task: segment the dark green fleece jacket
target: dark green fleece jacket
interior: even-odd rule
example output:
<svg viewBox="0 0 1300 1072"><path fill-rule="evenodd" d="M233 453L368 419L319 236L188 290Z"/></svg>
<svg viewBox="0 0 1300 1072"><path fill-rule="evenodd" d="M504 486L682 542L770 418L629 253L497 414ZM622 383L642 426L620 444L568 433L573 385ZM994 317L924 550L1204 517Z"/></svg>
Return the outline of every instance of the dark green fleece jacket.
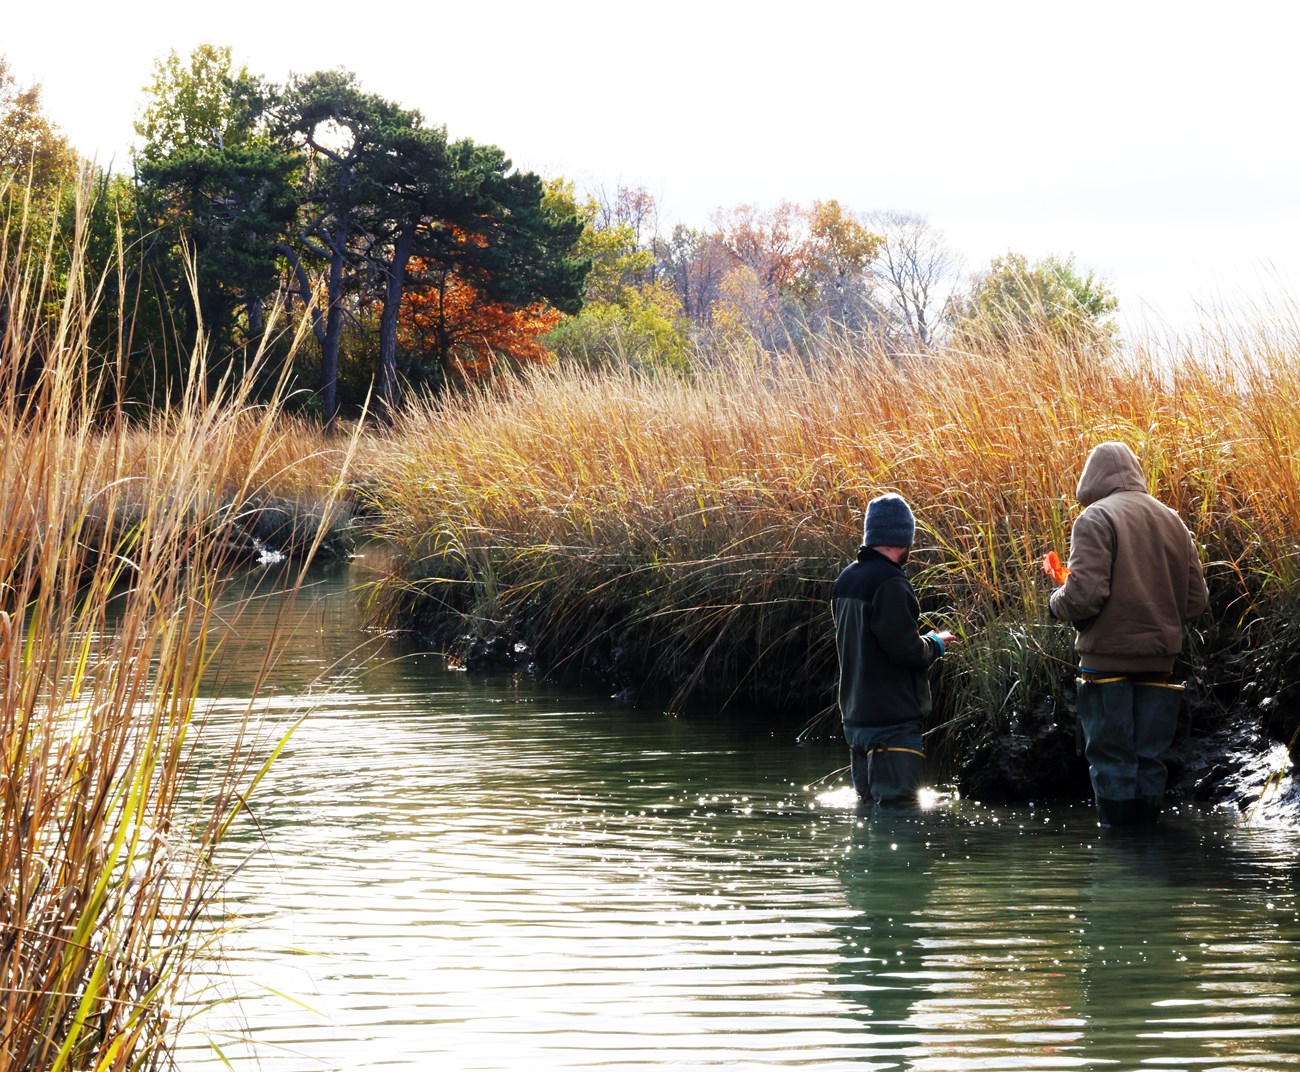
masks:
<svg viewBox="0 0 1300 1072"><path fill-rule="evenodd" d="M840 667L838 698L844 722L857 725L884 725L925 718L931 710L932 702L927 669L943 652L937 637L918 634L919 604L902 568L879 552L863 546L856 559L839 576L831 593Z"/></svg>

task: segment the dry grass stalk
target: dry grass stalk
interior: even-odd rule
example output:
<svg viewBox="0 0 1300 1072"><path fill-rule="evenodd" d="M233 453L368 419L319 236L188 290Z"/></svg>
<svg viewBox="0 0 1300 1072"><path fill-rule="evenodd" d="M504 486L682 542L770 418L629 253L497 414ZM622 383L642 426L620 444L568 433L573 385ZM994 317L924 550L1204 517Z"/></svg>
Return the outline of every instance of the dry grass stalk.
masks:
<svg viewBox="0 0 1300 1072"><path fill-rule="evenodd" d="M162 1067L176 1028L173 1003L206 940L197 923L221 878L212 857L260 761L248 742L237 742L228 766L204 770L192 763L194 699L211 652L208 634L242 506L277 481L321 482L321 471L285 477L302 446L274 406L253 407L238 383L208 395L198 357L192 388L178 407L141 429L97 405L116 363L93 352L88 331L98 294L85 281L84 232L75 236L65 290L56 291L52 249L33 249L12 229L0 255L0 445L0 877L0 1065L11 1070L120 1070Z"/></svg>

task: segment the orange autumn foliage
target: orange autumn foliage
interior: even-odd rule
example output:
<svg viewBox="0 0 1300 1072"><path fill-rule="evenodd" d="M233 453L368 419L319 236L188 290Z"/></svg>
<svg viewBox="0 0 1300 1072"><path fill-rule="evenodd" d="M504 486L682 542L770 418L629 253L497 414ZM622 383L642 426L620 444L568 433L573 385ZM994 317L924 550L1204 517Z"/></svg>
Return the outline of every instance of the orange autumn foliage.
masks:
<svg viewBox="0 0 1300 1072"><path fill-rule="evenodd" d="M419 258L413 258L410 268L411 282L407 287L398 316L399 341L406 348L434 357L451 371L473 381L490 375L502 358L521 363L548 363L554 356L539 340L559 323L563 314L541 302L518 308L488 299L478 288L452 270L436 269L431 272Z"/></svg>

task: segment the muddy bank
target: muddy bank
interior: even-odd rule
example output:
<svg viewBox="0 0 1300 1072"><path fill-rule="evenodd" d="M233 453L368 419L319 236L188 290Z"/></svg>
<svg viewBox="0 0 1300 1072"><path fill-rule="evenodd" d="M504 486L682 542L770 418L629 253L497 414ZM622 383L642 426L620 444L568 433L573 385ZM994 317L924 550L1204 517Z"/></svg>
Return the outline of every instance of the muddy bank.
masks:
<svg viewBox="0 0 1300 1072"><path fill-rule="evenodd" d="M1174 745L1164 758L1170 772L1166 800L1230 806L1245 815L1300 820L1300 790L1292 776L1293 758L1271 715L1240 703L1227 707L1211 695L1191 693L1183 712ZM993 801L1030 801L1065 797L1090 798L1092 794L1072 704L1063 701L1058 708L1044 703L1012 730L984 738L959 764L958 784L964 796Z"/></svg>
<svg viewBox="0 0 1300 1072"><path fill-rule="evenodd" d="M355 548L357 527L352 509L346 505L325 506L319 503L306 503L286 498L266 498L251 502L237 515L232 524L227 549L235 560L241 562L276 560L331 562L347 560Z"/></svg>

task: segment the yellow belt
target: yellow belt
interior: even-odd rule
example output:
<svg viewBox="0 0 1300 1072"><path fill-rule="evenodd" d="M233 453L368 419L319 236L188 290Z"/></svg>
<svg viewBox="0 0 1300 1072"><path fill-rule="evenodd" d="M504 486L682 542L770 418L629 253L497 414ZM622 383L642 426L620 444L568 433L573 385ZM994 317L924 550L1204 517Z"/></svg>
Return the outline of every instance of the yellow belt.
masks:
<svg viewBox="0 0 1300 1072"><path fill-rule="evenodd" d="M1076 684L1100 684L1124 681L1132 681L1135 686L1163 688L1181 692L1185 690L1185 685L1164 682L1144 681L1137 681L1124 676L1115 676L1113 677L1087 679L1083 678L1076 678Z"/></svg>

